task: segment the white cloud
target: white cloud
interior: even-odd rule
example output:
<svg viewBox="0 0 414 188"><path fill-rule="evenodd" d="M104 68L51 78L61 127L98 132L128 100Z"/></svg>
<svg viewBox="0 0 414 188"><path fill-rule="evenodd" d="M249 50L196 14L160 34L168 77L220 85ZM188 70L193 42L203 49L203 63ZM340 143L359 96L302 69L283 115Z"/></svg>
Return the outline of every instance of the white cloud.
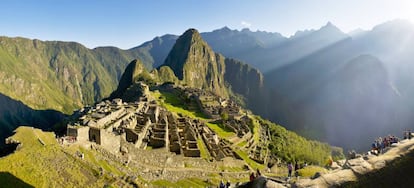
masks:
<svg viewBox="0 0 414 188"><path fill-rule="evenodd" d="M252 24L248 22L244 21L241 21L241 24L243 28L250 28Z"/></svg>

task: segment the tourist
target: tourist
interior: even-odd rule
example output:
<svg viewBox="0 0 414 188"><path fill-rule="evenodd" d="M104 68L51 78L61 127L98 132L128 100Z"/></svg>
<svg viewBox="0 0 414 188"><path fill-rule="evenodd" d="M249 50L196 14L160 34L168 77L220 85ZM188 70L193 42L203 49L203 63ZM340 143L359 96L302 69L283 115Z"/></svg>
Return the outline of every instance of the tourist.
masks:
<svg viewBox="0 0 414 188"><path fill-rule="evenodd" d="M288 170L288 176L290 179L291 176L293 167L291 162L289 162L287 166Z"/></svg>
<svg viewBox="0 0 414 188"><path fill-rule="evenodd" d="M219 186L219 188L226 188L225 184L224 184L223 180L221 180Z"/></svg>
<svg viewBox="0 0 414 188"><path fill-rule="evenodd" d="M331 168L333 163L333 160L331 156L329 156L327 165L328 165L329 168ZM354 152L356 151L352 150L352 157L355 158L356 153Z"/></svg>
<svg viewBox="0 0 414 188"><path fill-rule="evenodd" d="M294 171L295 171L299 170L299 166L297 162L295 162Z"/></svg>
<svg viewBox="0 0 414 188"><path fill-rule="evenodd" d="M261 175L261 173L259 169L258 168L256 172L257 174L256 178L260 177Z"/></svg>
<svg viewBox="0 0 414 188"><path fill-rule="evenodd" d="M226 187L226 188L230 188L231 184L229 180L227 180Z"/></svg>
<svg viewBox="0 0 414 188"><path fill-rule="evenodd" d="M250 175L250 181L253 181L255 179L255 175L253 171Z"/></svg>

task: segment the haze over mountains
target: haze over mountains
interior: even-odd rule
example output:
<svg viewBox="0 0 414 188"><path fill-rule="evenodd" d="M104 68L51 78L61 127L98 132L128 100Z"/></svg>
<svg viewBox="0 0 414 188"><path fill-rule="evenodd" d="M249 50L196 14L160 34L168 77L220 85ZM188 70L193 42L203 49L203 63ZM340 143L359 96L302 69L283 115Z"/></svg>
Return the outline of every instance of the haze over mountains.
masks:
<svg viewBox="0 0 414 188"><path fill-rule="evenodd" d="M103 47L88 49L80 44L72 42L46 42L21 38L0 37L0 92L4 95L22 102L32 109L40 110L51 109L70 114L72 110L98 101L108 96L115 89L123 71L131 60L139 59L148 72L157 67L157 73L175 80L171 74L190 85L203 88L213 88L217 93L227 95L224 88L231 87L232 91L244 98L248 108L263 116L303 135L347 148L358 148L365 144L367 148L374 137L390 133L410 126L413 121L414 103L410 98L414 95L414 77L410 76L414 69L414 26L410 23L398 20L381 24L368 31L347 35L330 22L318 29L297 32L294 36L287 38L279 34L259 31L253 32L247 29L240 31L224 28L200 34L207 44L199 44L206 50L196 53L194 61L187 64L191 70L195 69L197 58L211 58L211 65L200 67L206 69L197 81L193 78L186 80L187 75L167 57L181 54L172 48L179 36L169 35L162 36L125 51L115 47ZM10 131L14 125L1 124L1 132ZM221 80L216 74L224 76L225 80ZM172 71L161 66L165 63Z"/></svg>

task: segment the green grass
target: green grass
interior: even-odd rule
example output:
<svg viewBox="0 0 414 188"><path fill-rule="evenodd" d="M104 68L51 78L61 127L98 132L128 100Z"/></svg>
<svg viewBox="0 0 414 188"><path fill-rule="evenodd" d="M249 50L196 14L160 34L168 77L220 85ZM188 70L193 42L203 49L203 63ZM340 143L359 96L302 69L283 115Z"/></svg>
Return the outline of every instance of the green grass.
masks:
<svg viewBox="0 0 414 188"><path fill-rule="evenodd" d="M205 120L207 118L206 117L202 112L198 111L192 111L185 109L185 107L184 102L175 95L171 93L155 91L156 92L152 92L152 94L157 100L157 102L168 110L175 113L184 115L194 119L201 119Z"/></svg>
<svg viewBox="0 0 414 188"><path fill-rule="evenodd" d="M317 173L318 172L323 174L328 172L328 170L322 167L318 166L308 166L299 170L298 171L299 176L304 177L311 177L315 175L315 173Z"/></svg>
<svg viewBox="0 0 414 188"><path fill-rule="evenodd" d="M236 134L230 130L228 129L226 129L219 124L212 123L209 122L205 124L216 133L219 137L223 138L228 139L232 137L236 136Z"/></svg>
<svg viewBox="0 0 414 188"><path fill-rule="evenodd" d="M245 140L244 140L236 145L239 147L243 147L247 145L249 143Z"/></svg>
<svg viewBox="0 0 414 188"><path fill-rule="evenodd" d="M69 154L78 149L72 148L64 151L56 141L53 133L43 132L38 129L34 129L30 127L18 127L16 134L12 137L16 140L20 141L22 145L20 149L14 153L0 159L0 182L9 182L8 178L11 178L10 182L18 180L27 184L37 187L78 187L81 185L84 187L101 187L110 181L108 177L101 178L97 177L98 169L88 164L93 162L86 158L82 160ZM37 139L40 137L45 144L44 147Z"/></svg>
<svg viewBox="0 0 414 188"><path fill-rule="evenodd" d="M186 178L188 179L183 179L176 182L172 182L165 180L157 180L150 183L153 185L159 187L178 187L182 188L191 187L205 187L214 186L215 184L208 183L198 178Z"/></svg>
<svg viewBox="0 0 414 188"><path fill-rule="evenodd" d="M204 159L209 159L210 157L210 155L202 139L200 138L198 138L197 141L198 148L200 149L200 157Z"/></svg>
<svg viewBox="0 0 414 188"><path fill-rule="evenodd" d="M260 125L255 117L248 117L251 118L253 121L252 120L253 124L253 138L256 143L258 143L260 140Z"/></svg>
<svg viewBox="0 0 414 188"><path fill-rule="evenodd" d="M265 166L256 162L248 157L248 154L243 151L239 150L233 150L251 167L251 168L255 169L259 169L261 170L265 168Z"/></svg>
<svg viewBox="0 0 414 188"><path fill-rule="evenodd" d="M146 146L146 148L144 149L149 150L153 150L153 147L151 146Z"/></svg>

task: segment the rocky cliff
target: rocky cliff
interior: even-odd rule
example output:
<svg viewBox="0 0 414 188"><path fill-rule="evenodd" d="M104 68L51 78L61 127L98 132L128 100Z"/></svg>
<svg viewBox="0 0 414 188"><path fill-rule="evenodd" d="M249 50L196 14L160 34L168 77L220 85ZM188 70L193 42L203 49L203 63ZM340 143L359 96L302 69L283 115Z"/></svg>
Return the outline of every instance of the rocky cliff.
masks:
<svg viewBox="0 0 414 188"><path fill-rule="evenodd" d="M148 74L144 66L141 61L137 60L133 60L126 68L120 80L117 88L110 96L110 98L117 98L122 97L122 96L130 86L136 82L139 78L140 75L144 72L146 72Z"/></svg>
<svg viewBox="0 0 414 188"><path fill-rule="evenodd" d="M263 100L265 94L264 89L264 79L262 73L258 70L254 68L249 65L237 60L229 58L225 58L225 73L224 78L227 83L229 83L229 88L230 86L232 92L245 98L246 107L247 107L258 113L258 112L263 111L264 107Z"/></svg>
<svg viewBox="0 0 414 188"><path fill-rule="evenodd" d="M170 67L178 78L187 86L202 89L210 90L219 95L224 96L228 96L227 90L226 90L223 77L224 76L225 68L224 62L225 58L221 55L214 52L201 37L197 30L193 29L188 29L183 35L179 37L163 64Z"/></svg>

